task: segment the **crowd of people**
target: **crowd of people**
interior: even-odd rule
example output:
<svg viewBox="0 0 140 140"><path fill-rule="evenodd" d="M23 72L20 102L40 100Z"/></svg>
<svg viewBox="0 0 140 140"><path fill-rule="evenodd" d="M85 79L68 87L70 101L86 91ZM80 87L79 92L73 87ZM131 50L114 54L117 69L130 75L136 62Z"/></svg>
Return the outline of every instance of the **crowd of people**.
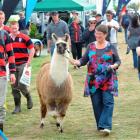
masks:
<svg viewBox="0 0 140 140"><path fill-rule="evenodd" d="M90 17L86 20L88 21L86 27L83 27L82 22L79 17L78 12L74 11L72 12L72 16L67 23L59 18L59 12L57 11L50 12L50 17L51 19L47 25L46 31L47 45L48 52L53 55L54 48L55 46L51 36L54 32L58 37L62 37L66 34L69 34L71 50L73 61L70 61L74 68L81 67L87 64L87 75L85 81L85 87L84 96L90 96L91 100L98 131L106 135L109 135L112 129L112 119L114 107L114 96L118 96L118 83L117 76L116 72L120 65L121 61L118 53L117 34L121 26L124 28L125 37L125 41L128 45L130 50L132 50L134 66L136 68L140 71L140 24L139 14L135 14L130 16L127 11L124 16L122 16L119 22L114 19L114 13L110 10L106 10L106 18L104 19L101 14L96 13L96 15ZM25 25L25 18L23 14L24 13L20 13L20 19L17 21L10 21L9 27L3 24L5 19L5 15L3 11L0 11L0 75L0 128L3 132L3 126L5 118L5 110L4 106L6 95L7 86L6 71L6 64L9 64L11 88L12 88L12 94L14 99L15 107L12 114L18 114L21 110L21 92L27 100L27 109L32 109L33 103L30 92L28 89L28 87L20 83L20 79L23 72L24 67L29 67L35 52L33 43L28 35L29 28L29 24ZM85 52L82 51L83 47L87 48Z"/></svg>

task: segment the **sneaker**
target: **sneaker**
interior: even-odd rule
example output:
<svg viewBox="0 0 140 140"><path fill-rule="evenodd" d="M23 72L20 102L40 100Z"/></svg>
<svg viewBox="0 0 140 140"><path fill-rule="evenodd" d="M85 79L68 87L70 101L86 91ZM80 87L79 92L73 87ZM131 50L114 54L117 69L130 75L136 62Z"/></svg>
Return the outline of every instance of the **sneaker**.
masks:
<svg viewBox="0 0 140 140"><path fill-rule="evenodd" d="M105 135L109 135L111 131L108 129L103 129L99 131L101 132Z"/></svg>
<svg viewBox="0 0 140 140"><path fill-rule="evenodd" d="M127 46L126 54L129 54L130 52L130 48L128 47Z"/></svg>

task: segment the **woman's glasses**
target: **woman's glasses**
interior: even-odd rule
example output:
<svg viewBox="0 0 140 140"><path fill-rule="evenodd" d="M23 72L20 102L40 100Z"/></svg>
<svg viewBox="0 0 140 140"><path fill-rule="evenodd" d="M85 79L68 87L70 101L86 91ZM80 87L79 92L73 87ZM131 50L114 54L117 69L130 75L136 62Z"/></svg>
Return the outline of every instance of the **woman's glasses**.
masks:
<svg viewBox="0 0 140 140"><path fill-rule="evenodd" d="M96 24L96 22L88 22L91 24Z"/></svg>

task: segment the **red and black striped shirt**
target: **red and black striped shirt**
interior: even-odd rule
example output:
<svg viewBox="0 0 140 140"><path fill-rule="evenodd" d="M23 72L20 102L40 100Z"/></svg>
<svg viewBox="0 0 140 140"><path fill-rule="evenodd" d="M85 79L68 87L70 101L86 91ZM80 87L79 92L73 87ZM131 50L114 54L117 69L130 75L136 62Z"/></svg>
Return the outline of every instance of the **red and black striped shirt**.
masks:
<svg viewBox="0 0 140 140"><path fill-rule="evenodd" d="M11 30L9 26L4 25L3 28L3 30L8 31L6 32L11 33Z"/></svg>
<svg viewBox="0 0 140 140"><path fill-rule="evenodd" d="M0 77L2 76L6 76L6 67L5 54L7 55L8 59L10 73L14 73L16 71L15 66L15 59L12 46L11 42L10 37L6 31L2 30L0 30ZM1 32L4 32L4 35L2 40ZM3 42L4 40L4 44Z"/></svg>
<svg viewBox="0 0 140 140"><path fill-rule="evenodd" d="M26 63L27 63L29 56L29 50L33 48L34 46L30 38L28 38L30 37L20 32L19 33L15 38L15 40L14 38L13 40L11 36L13 50L14 52L15 59L16 65L20 65Z"/></svg>

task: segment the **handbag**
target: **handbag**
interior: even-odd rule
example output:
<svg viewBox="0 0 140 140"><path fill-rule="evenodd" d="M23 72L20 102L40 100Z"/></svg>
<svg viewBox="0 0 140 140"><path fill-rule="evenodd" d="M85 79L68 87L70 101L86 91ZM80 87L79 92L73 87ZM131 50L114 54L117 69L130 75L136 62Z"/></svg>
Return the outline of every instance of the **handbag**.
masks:
<svg viewBox="0 0 140 140"><path fill-rule="evenodd" d="M25 66L21 77L20 79L20 83L21 83L27 86L30 86L31 80L31 66L27 67L28 66Z"/></svg>

